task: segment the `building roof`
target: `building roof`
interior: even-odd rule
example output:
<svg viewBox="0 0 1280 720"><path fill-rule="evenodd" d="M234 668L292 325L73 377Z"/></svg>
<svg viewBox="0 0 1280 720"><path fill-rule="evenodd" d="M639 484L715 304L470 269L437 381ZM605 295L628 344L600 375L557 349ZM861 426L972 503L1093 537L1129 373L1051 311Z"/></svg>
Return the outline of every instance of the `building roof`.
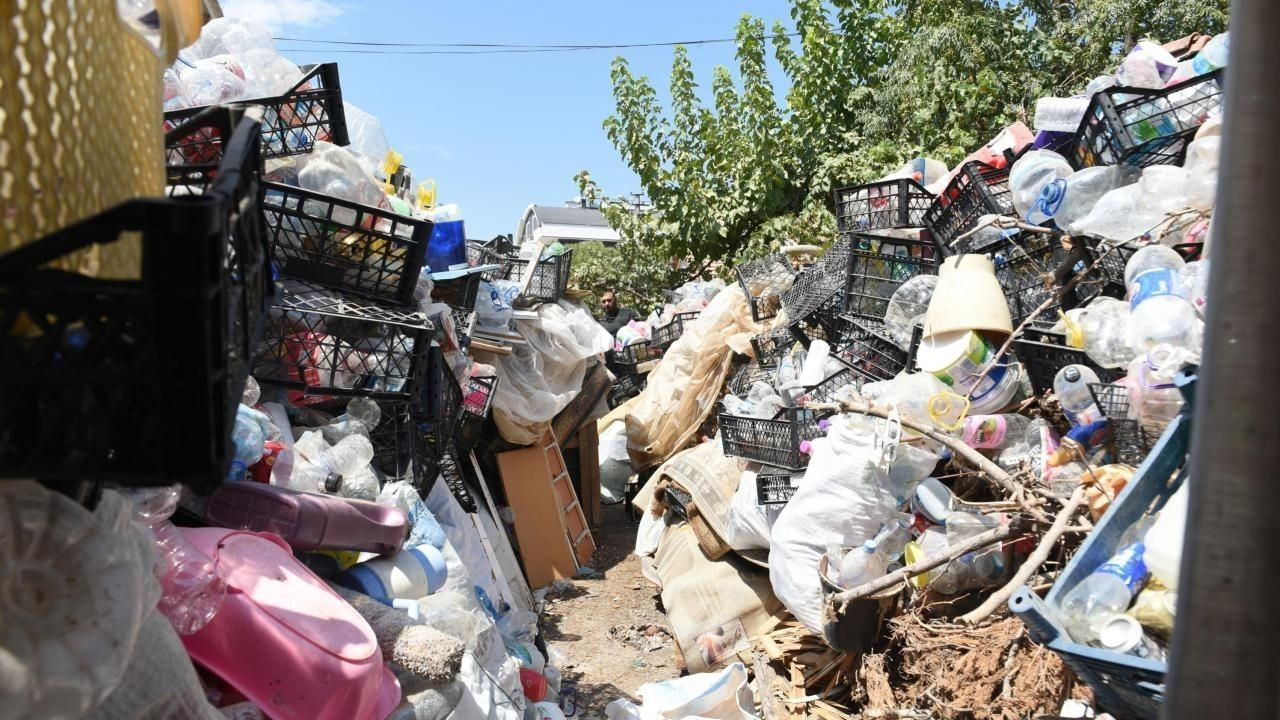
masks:
<svg viewBox="0 0 1280 720"><path fill-rule="evenodd" d="M543 224L595 226L608 227L608 223L602 212L598 208L549 206L533 205L533 212Z"/></svg>
<svg viewBox="0 0 1280 720"><path fill-rule="evenodd" d="M527 239L554 241L569 243L588 241L598 241L607 245L615 244L621 240L619 233L610 226L602 212L597 208L545 206L531 205L525 212L518 228L517 244ZM526 221L531 219L532 238L525 238Z"/></svg>

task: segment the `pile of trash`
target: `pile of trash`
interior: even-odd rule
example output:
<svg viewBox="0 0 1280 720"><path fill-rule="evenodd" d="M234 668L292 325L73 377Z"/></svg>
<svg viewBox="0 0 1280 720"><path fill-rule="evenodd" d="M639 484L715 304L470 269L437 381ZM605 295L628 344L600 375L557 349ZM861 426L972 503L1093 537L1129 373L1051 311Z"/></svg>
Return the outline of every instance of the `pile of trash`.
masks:
<svg viewBox="0 0 1280 720"><path fill-rule="evenodd" d="M1016 123L953 169L923 157L876 182L835 191L840 237L820 257L795 252L739 265L740 329L760 328L720 378L715 428L691 449L674 448L635 499L645 514L636 548L664 584L664 547L678 527L691 526L708 565L755 563L767 568L767 594L753 604L699 615L707 633L739 621L756 640L710 663L697 645L680 643L689 666L713 669L739 659L756 674L756 703L803 696L803 708L825 718L856 712L957 717L981 697L1015 714L1054 712L1072 672L1090 689L1094 706L1124 715L1156 717L1175 616L1193 391L1202 345L1220 136L1225 35L1176 44L1181 56L1150 40L1137 44L1113 74L1094 79L1079 97L1040 99L1036 133ZM633 463L654 468L650 422L695 393L705 409L705 384L667 396L642 393L627 426ZM1048 658L1053 679L1009 695L1009 677ZM649 377L669 394L681 371L662 361ZM1004 662L1004 677L980 673L981 657ZM674 630L689 611L667 603ZM753 717L747 704L714 717ZM667 354L703 352L680 341Z"/></svg>

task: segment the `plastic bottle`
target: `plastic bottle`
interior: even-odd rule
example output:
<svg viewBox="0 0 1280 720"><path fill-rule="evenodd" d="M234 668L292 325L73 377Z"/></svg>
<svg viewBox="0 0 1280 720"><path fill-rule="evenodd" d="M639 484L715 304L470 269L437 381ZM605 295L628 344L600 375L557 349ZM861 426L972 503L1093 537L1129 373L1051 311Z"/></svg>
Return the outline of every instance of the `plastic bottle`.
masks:
<svg viewBox="0 0 1280 720"><path fill-rule="evenodd" d="M821 383L824 378L824 370L827 360L830 356L830 346L825 340L815 339L811 343L803 364L798 380L802 386L812 386Z"/></svg>
<svg viewBox="0 0 1280 720"><path fill-rule="evenodd" d="M1201 340L1201 324L1192 305L1182 294L1182 285L1179 275L1185 263L1178 253L1161 245L1148 245L1137 251L1126 264L1125 277L1131 311L1129 343L1134 353L1144 353L1158 344L1164 343L1199 352Z"/></svg>
<svg viewBox="0 0 1280 720"><path fill-rule="evenodd" d="M1004 560L1000 550L996 547L968 553L929 573L929 587L944 594L953 594L997 584L1004 573ZM945 529L931 528L922 534L920 543L926 555L942 552L996 526L996 520L984 516L955 510L946 517Z"/></svg>
<svg viewBox="0 0 1280 720"><path fill-rule="evenodd" d="M886 562L891 563L900 560L905 550L906 545L914 538L911 529L913 522L913 515L903 513L896 519L886 522L874 539L877 551Z"/></svg>
<svg viewBox="0 0 1280 720"><path fill-rule="evenodd" d="M1180 272L1180 279L1182 286L1181 293L1190 301L1197 312L1203 315L1207 304L1208 277L1210 260L1199 260L1186 263Z"/></svg>
<svg viewBox="0 0 1280 720"><path fill-rule="evenodd" d="M1152 575L1171 591L1177 592L1188 504L1189 491L1188 480L1167 501L1154 522L1144 536L1144 544L1147 549L1145 560Z"/></svg>
<svg viewBox="0 0 1280 720"><path fill-rule="evenodd" d="M1075 96L1073 97L1043 97L1037 100L1035 108L1034 127L1037 131L1064 132L1076 132L1088 108L1092 97L1086 96Z"/></svg>
<svg viewBox="0 0 1280 720"><path fill-rule="evenodd" d="M962 439L968 446L978 449L1021 450L1025 453L1026 439L1026 432L1031 420L1023 416L1015 414L999 414L997 415L971 415L964 418Z"/></svg>
<svg viewBox="0 0 1280 720"><path fill-rule="evenodd" d="M1129 325L1130 319L1129 306L1123 301L1108 297L1098 297L1084 308L1077 321L1083 336L1083 349L1092 361L1105 368L1115 368L1122 367L1131 362L1135 355L1129 344Z"/></svg>
<svg viewBox="0 0 1280 720"><path fill-rule="evenodd" d="M859 547L850 549L845 555L840 564L840 584L842 588L849 589L862 585L884 575L888 562L879 554L875 540L867 540Z"/></svg>
<svg viewBox="0 0 1280 720"><path fill-rule="evenodd" d="M938 282L937 275L926 274L916 276L903 283L890 297L884 318L887 334L899 347L905 350L909 349L915 326L923 323L928 306Z"/></svg>
<svg viewBox="0 0 1280 720"><path fill-rule="evenodd" d="M1124 380L1129 389L1130 411L1154 436L1158 436L1180 411L1184 402L1182 394L1174 383L1175 375L1186 365L1195 363L1197 359L1195 355L1184 349L1162 344L1134 360L1129 367L1129 374Z"/></svg>
<svg viewBox="0 0 1280 720"><path fill-rule="evenodd" d="M1095 642L1098 638L1098 633L1104 623L1114 616L1124 613L1143 584L1148 573L1144 560L1145 548L1141 541L1126 546L1077 585L1063 598L1060 608L1064 626L1077 642Z"/></svg>
<svg viewBox="0 0 1280 720"><path fill-rule="evenodd" d="M157 554L155 573L164 590L157 607L180 635L192 635L207 625L216 614L227 591L225 583L219 574L215 563L198 551L168 519L176 509L180 492L177 486L157 488L131 489L127 494L134 506L135 519L150 528L154 535Z"/></svg>
<svg viewBox="0 0 1280 720"><path fill-rule="evenodd" d="M1050 150L1035 150L1025 154L1010 168L1009 183L1013 205L1018 216L1025 217L1038 197L1043 186L1058 178L1065 178L1073 173L1073 169L1063 156Z"/></svg>
<svg viewBox="0 0 1280 720"><path fill-rule="evenodd" d="M1047 462L1058 447L1058 437L1050 424L1042 418L1037 418L1028 422L1023 435L1023 443L1003 450L993 458L1001 468L1011 472L1027 467L1040 482L1047 482L1052 474L1052 468Z"/></svg>
<svg viewBox="0 0 1280 720"><path fill-rule="evenodd" d="M1099 419L1101 415L1088 386L1100 382L1096 372L1086 366L1073 364L1063 367L1055 376L1053 384L1054 390L1064 412L1074 425L1086 425Z"/></svg>
<svg viewBox="0 0 1280 720"><path fill-rule="evenodd" d="M1114 166L1100 166L1083 169L1072 174L1062 181L1062 195L1056 206L1047 202L1043 206L1058 227L1070 231L1075 223L1089 214L1105 194L1131 180L1136 179L1136 174L1122 170ZM1042 197L1047 192L1042 189Z"/></svg>

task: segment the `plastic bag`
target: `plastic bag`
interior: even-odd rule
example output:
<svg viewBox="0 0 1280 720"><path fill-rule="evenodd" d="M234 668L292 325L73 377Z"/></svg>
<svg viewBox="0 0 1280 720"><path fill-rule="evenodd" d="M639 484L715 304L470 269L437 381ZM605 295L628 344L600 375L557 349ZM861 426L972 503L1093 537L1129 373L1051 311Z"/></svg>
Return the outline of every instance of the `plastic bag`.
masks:
<svg viewBox="0 0 1280 720"><path fill-rule="evenodd" d="M769 548L769 536L773 518L766 508L757 503L756 470L748 469L742 473L741 479L732 499L726 523L726 535L725 540L734 550L765 549Z"/></svg>
<svg viewBox="0 0 1280 720"><path fill-rule="evenodd" d="M275 45L270 29L266 26L252 20L224 16L210 20L201 30L199 38L190 46L184 50L183 54L195 59L202 59L224 54L241 54L253 49L268 49L275 50Z"/></svg>
<svg viewBox="0 0 1280 720"><path fill-rule="evenodd" d="M316 141L309 159L298 173L298 187L326 195L377 208L389 209L390 205L382 187L361 165L356 156L346 149L323 141ZM335 207L332 214L333 220L348 225L356 225L357 219L354 209ZM310 211L322 216L327 214L328 209L326 205Z"/></svg>
<svg viewBox="0 0 1280 720"><path fill-rule="evenodd" d="M510 325L513 315L513 302L519 294L519 284L508 280L496 280L492 282L482 281L480 285L476 300L477 325L487 328L505 330Z"/></svg>
<svg viewBox="0 0 1280 720"><path fill-rule="evenodd" d="M607 705L606 715L609 720L679 720L690 719L721 720L756 720L757 716L753 714L754 701L752 692L747 682L747 674L743 663L735 663L718 672L694 674L671 680L644 684L636 693L643 699L640 708L624 698Z"/></svg>
<svg viewBox="0 0 1280 720"><path fill-rule="evenodd" d="M624 422L613 422L599 437L600 476L602 501L608 504L622 502L625 496L625 487L632 473L629 456L626 447L626 431Z"/></svg>
<svg viewBox="0 0 1280 720"><path fill-rule="evenodd" d="M348 102L343 102L350 142L347 147L357 158L362 168L371 176L378 176L385 157L391 149L381 123L377 117Z"/></svg>

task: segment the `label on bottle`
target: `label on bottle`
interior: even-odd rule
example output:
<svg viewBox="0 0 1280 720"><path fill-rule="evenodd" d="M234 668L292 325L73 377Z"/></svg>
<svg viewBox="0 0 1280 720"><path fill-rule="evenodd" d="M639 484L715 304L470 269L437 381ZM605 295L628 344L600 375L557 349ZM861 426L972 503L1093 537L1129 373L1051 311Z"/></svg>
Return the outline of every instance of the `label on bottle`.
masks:
<svg viewBox="0 0 1280 720"><path fill-rule="evenodd" d="M1148 572L1144 559L1145 549L1144 544L1139 542L1123 549L1096 570L1095 573L1112 575L1121 579L1132 595L1136 594L1141 587L1147 576Z"/></svg>
<svg viewBox="0 0 1280 720"><path fill-rule="evenodd" d="M997 448L1003 445L1007 434L1007 421L1001 415L976 415L965 418L963 436L963 442L971 447L978 449L986 449Z"/></svg>
<svg viewBox="0 0 1280 720"><path fill-rule="evenodd" d="M1164 268L1156 268L1139 273L1129 285L1128 291L1130 299L1130 312L1134 311L1142 302L1153 297L1164 295L1179 295L1179 280L1177 271Z"/></svg>

